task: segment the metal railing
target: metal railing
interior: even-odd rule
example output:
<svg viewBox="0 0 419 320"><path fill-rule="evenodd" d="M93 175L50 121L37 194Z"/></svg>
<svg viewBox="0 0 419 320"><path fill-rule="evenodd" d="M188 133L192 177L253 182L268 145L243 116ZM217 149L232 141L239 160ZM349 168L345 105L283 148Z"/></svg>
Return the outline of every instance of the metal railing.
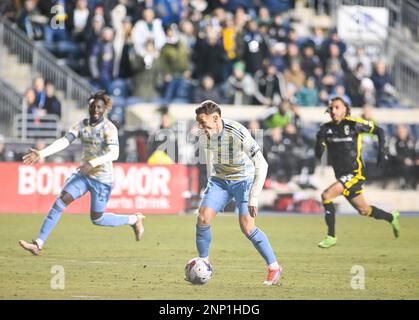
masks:
<svg viewBox="0 0 419 320"><path fill-rule="evenodd" d="M9 52L18 56L21 63L26 63L31 65L31 73L28 77L34 78L40 74L46 79L53 82L56 88L65 92L65 99L77 101L79 105L85 105L86 101L90 94L90 84L84 79L68 67L57 63L57 59L43 47L27 37L25 33L4 17L0 16L0 52L3 48L7 48Z"/></svg>
<svg viewBox="0 0 419 320"><path fill-rule="evenodd" d="M61 130L60 119L57 115L53 114L49 114L42 116L38 117L27 113L25 105L24 106L24 110L22 113L15 115L14 120L14 136L19 139L23 142L32 141L38 139L42 139L46 141L53 140L59 138L61 134Z"/></svg>
<svg viewBox="0 0 419 320"><path fill-rule="evenodd" d="M0 79L0 133L9 138L13 133L13 121L14 117L22 112L22 96L6 83Z"/></svg>

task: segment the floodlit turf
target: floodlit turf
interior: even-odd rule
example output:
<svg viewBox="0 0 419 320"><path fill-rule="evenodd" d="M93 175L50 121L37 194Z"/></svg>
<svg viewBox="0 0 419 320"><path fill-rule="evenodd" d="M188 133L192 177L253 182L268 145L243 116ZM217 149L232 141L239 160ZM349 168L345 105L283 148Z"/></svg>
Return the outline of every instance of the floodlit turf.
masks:
<svg viewBox="0 0 419 320"><path fill-rule="evenodd" d="M36 236L43 219L43 215L0 215L0 299L222 299L400 299L419 299L419 217L401 217L401 238L395 241L390 227L386 222L356 216L337 216L338 245L330 249L319 249L316 244L323 238L325 230L323 216L258 216L258 225L268 236L284 268L282 286L266 287L262 285L265 275L264 262L249 241L241 234L236 215L220 215L213 223L211 258L214 270L213 280L203 286L194 286L184 281L184 265L191 258L196 256L195 241L195 216L147 216L145 237L139 242L134 241L134 235L131 227L108 228L93 226L86 215L64 215L49 239L41 256L35 257L17 246L19 238L29 240ZM351 274L352 266L363 266L365 273L365 290L355 290L351 288L351 278L360 274ZM51 289L51 281L55 274L51 272L56 265L64 267L65 290Z"/></svg>

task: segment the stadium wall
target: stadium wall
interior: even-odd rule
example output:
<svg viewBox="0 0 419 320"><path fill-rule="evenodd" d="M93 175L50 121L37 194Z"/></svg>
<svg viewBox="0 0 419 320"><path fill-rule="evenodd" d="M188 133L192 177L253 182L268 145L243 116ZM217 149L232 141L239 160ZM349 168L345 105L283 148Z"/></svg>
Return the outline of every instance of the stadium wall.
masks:
<svg viewBox="0 0 419 320"><path fill-rule="evenodd" d="M148 214L175 214L187 211L189 195L198 189L198 176L197 169L181 165L114 164L114 181L113 190L107 207L108 211L118 213L132 213L138 211ZM19 163L0 163L0 174L3 182L0 194L0 213L44 213L48 211L55 199L59 194L66 180L77 168L79 164L71 163L26 165ZM71 213L90 213L90 195L88 194L71 204L65 212Z"/></svg>

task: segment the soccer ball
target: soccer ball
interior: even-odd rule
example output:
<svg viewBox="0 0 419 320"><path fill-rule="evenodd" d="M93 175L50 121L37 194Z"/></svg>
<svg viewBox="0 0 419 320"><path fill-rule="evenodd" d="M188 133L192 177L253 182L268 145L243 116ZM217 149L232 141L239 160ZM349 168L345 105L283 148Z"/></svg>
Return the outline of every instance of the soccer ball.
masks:
<svg viewBox="0 0 419 320"><path fill-rule="evenodd" d="M213 271L211 263L202 258L197 257L192 259L188 261L185 267L185 280L194 284L201 284L201 285L206 283L211 279Z"/></svg>

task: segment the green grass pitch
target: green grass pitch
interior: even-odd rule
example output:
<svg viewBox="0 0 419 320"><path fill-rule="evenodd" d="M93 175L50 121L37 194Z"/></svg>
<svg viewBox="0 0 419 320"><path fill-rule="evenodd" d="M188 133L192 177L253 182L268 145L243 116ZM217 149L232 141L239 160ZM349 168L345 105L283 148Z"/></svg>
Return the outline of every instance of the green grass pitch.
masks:
<svg viewBox="0 0 419 320"><path fill-rule="evenodd" d="M324 237L325 228L323 216L286 215L282 216L259 216L256 223L267 235L284 268L282 286L266 287L262 285L266 272L264 262L252 245L240 232L237 216L225 214L216 218L212 226L211 260L214 270L213 278L207 285L195 286L184 281L184 267L187 261L197 255L195 247L195 215L175 216L147 216L145 237L139 242L135 242L133 231L127 226L116 228L97 227L91 224L88 215L64 215L51 235L41 256L35 257L18 246L18 239L29 240L36 237L44 215L0 215L0 299L151 299L160 300L183 299L232 299L237 300L278 299L419 299L419 217L401 216L401 239L393 239L391 227L385 222L358 216L337 216L337 234L339 240L337 246L330 249L319 249L316 244ZM64 268L64 289L51 289L51 281L55 275L51 272L56 264ZM360 275L351 272L353 266L363 266L365 274L365 289L352 289L353 278Z"/></svg>

